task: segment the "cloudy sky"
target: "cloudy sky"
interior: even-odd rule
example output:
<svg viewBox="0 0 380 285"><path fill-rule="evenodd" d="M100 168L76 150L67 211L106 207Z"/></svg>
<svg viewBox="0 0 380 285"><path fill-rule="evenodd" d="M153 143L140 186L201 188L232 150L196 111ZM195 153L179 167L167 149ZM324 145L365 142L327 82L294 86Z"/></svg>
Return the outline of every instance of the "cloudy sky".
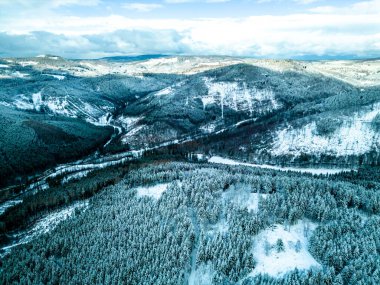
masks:
<svg viewBox="0 0 380 285"><path fill-rule="evenodd" d="M40 54L53 54L71 58L97 58L106 56L152 54L184 54L244 56L273 58L355 58L380 57L380 0L359 1L351 0L151 0L117 1L101 0L0 0L0 57L19 56L32 56Z"/></svg>

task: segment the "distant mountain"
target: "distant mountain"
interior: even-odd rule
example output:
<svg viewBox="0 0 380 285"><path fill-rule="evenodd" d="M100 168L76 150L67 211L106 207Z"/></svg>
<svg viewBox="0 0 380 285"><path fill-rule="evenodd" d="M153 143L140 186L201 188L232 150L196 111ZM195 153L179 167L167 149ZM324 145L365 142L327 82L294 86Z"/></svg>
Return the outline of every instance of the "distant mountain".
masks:
<svg viewBox="0 0 380 285"><path fill-rule="evenodd" d="M129 56L121 56L105 57L100 59L103 60L119 62L126 62L141 61L145 60L154 59L165 57L167 57L167 55L158 54L154 54L152 55L147 55Z"/></svg>
<svg viewBox="0 0 380 285"><path fill-rule="evenodd" d="M165 57L158 54L140 57L107 60L78 60L74 61L52 56L17 59L0 59L0 103L4 123L18 116L20 126L31 128L30 139L35 134L38 138L44 130L48 133L54 129L58 138L66 136L55 127L63 128L57 121L66 118L75 121L75 133L66 135L75 141L81 129L88 129L91 124L98 128L91 133L90 137L80 137L92 141L87 148L82 144L83 152L97 148L105 153L141 149L178 141L183 142L174 150L182 154L189 152L203 152L207 154L219 154L254 162L278 164L380 164L380 60L354 61L322 61L260 60L224 57ZM13 144L18 148L27 148L17 136L10 136L3 127L0 135L8 139L1 144ZM11 162L15 154L12 149L2 147L4 156ZM92 137L100 128L106 131L96 141ZM44 143L33 145L42 149L47 147ZM29 124L31 116L36 123ZM111 140L110 126L114 129ZM173 148L162 151L174 152Z"/></svg>

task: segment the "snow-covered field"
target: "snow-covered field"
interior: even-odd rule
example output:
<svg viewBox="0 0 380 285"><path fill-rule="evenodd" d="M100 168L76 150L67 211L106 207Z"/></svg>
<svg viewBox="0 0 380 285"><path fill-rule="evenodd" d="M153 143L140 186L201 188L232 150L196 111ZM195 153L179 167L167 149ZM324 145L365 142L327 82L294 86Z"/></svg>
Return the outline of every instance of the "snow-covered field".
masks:
<svg viewBox="0 0 380 285"><path fill-rule="evenodd" d="M167 189L169 184L167 183L161 183L163 184L159 184L152 186L145 186L137 187L136 189L138 198L139 197L146 196L151 197L158 200L161 196Z"/></svg>
<svg viewBox="0 0 380 285"><path fill-rule="evenodd" d="M288 167L284 167L262 164L254 164L241 162L234 160L217 156L212 156L208 161L209 163L213 163L231 165L241 165L245 166L262 168L269 169L284 171L292 171L296 172L316 174L316 175L323 174L334 174L342 172L347 172L351 171L351 169L345 168L308 168Z"/></svg>
<svg viewBox="0 0 380 285"><path fill-rule="evenodd" d="M316 225L310 222L304 221L300 221L295 225L291 226L287 229L282 225L276 225L261 232L255 239L253 250L253 254L257 263L255 268L250 275L267 274L275 277L279 277L290 271L297 269L302 270L314 267L318 268L321 266L308 251L308 240L311 236L313 231L316 227ZM284 246L282 251L278 251L277 244L278 239L282 240Z"/></svg>

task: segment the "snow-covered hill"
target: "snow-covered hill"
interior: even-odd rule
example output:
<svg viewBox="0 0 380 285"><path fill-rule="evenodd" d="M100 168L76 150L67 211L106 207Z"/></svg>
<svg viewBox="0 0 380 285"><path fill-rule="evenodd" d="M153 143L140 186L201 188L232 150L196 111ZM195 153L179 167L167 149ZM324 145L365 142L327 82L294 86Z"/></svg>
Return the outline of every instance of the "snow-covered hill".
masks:
<svg viewBox="0 0 380 285"><path fill-rule="evenodd" d="M366 156L362 162L377 163L377 156L380 140L378 135L380 91L380 61L326 61L312 62L281 60L257 60L248 58L175 56L128 62L113 60L68 60L50 55L43 55L31 58L0 59L0 105L23 111L75 118L100 126L112 126L117 130L106 146L115 149L142 149L186 137L190 140L208 136L209 144L198 146L199 151L231 155L254 162L281 163L299 162L307 157L307 164L315 161L312 157L342 158L356 156Z"/></svg>

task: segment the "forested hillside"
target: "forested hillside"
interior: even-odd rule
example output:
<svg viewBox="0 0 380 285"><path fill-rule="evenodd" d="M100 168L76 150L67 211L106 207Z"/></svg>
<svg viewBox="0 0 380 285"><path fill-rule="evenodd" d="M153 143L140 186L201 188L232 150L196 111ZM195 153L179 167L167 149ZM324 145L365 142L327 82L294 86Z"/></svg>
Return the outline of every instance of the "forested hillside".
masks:
<svg viewBox="0 0 380 285"><path fill-rule="evenodd" d="M67 220L58 225L55 229L27 244L17 246L1 262L0 281L5 284L188 284L319 284L376 284L380 282L380 219L380 185L366 169L334 176L314 176L237 166L223 166L175 162L157 163L148 166L138 165L129 169L115 185L106 187L90 199L88 207L77 211ZM377 173L379 169L372 169L370 173ZM268 238L276 232L275 239ZM283 271L273 271L276 266Z"/></svg>
<svg viewBox="0 0 380 285"><path fill-rule="evenodd" d="M0 188L9 184L20 184L27 181L27 175L31 176L57 164L78 159L94 152L105 144L113 132L113 128L103 128L91 125L82 121L69 118L59 117L53 117L46 115L31 112L31 113L14 110L8 108L0 105Z"/></svg>

